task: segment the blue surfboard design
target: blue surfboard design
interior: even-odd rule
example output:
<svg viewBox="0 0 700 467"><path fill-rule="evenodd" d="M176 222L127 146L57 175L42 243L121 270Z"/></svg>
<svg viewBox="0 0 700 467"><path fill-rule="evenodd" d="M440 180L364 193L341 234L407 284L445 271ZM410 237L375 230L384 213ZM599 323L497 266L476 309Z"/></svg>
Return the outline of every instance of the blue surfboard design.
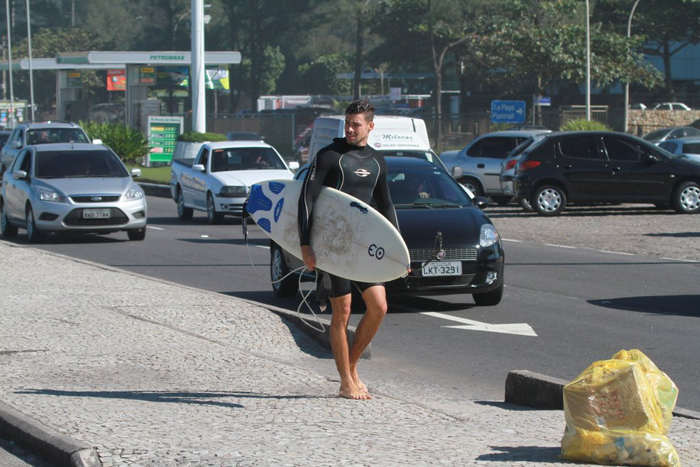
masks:
<svg viewBox="0 0 700 467"><path fill-rule="evenodd" d="M252 185L248 203L246 208L248 213L252 214L258 211L270 211L272 208L272 202L264 193L261 185L254 184Z"/></svg>
<svg viewBox="0 0 700 467"><path fill-rule="evenodd" d="M281 198L277 203L275 207L274 214L274 219L275 223L277 223L281 215L283 206L284 204L284 198Z"/></svg>
<svg viewBox="0 0 700 467"><path fill-rule="evenodd" d="M257 225L267 232L271 234L271 223L269 219L265 218L262 218L257 221Z"/></svg>
<svg viewBox="0 0 700 467"><path fill-rule="evenodd" d="M275 194L280 194L284 189L286 185L282 183L271 181L268 185L269 189Z"/></svg>

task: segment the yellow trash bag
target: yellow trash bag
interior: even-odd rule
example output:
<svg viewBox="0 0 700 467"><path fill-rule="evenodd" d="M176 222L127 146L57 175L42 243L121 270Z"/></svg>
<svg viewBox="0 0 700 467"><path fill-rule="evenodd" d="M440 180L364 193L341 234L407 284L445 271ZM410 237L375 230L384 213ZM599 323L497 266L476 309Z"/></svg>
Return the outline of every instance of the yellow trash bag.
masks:
<svg viewBox="0 0 700 467"><path fill-rule="evenodd" d="M631 465L665 467L680 467L680 461L675 449L666 435L670 429L672 414L678 395L678 389L669 377L658 369L651 360L639 350L621 350L609 360L595 362L576 378L564 387L564 404L566 429L561 442L563 458L571 461L588 462L610 465Z"/></svg>

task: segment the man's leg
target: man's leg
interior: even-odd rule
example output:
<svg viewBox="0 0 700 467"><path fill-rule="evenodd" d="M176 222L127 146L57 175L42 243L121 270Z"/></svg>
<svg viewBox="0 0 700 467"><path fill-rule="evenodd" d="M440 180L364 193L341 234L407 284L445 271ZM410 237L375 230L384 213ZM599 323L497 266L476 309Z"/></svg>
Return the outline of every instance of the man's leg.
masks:
<svg viewBox="0 0 700 467"><path fill-rule="evenodd" d="M353 378L351 371L348 342L347 337L347 328L349 319L351 312L351 294L347 294L339 297L331 298L332 315L330 328L331 344L334 357L341 382L339 393L340 397L352 399L370 399L369 395L360 389Z"/></svg>
<svg viewBox="0 0 700 467"><path fill-rule="evenodd" d="M372 340L376 334L388 309L385 288L382 284L368 288L364 291L362 295L367 308L363 317L356 328L354 340L349 352L349 365L350 373L357 386L362 390L368 394L366 386L361 381L357 372L357 364L363 352Z"/></svg>

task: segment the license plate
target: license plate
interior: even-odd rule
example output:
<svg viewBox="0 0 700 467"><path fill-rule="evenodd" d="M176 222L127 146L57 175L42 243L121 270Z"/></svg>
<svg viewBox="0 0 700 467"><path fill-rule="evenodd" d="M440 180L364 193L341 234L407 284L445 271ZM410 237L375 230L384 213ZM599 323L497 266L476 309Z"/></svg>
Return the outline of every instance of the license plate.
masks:
<svg viewBox="0 0 700 467"><path fill-rule="evenodd" d="M456 276L462 274L462 263L458 261L456 262L439 262L431 263L426 266L422 269L422 276Z"/></svg>
<svg viewBox="0 0 700 467"><path fill-rule="evenodd" d="M110 209L83 209L83 218L88 219L99 219L110 218L111 214Z"/></svg>

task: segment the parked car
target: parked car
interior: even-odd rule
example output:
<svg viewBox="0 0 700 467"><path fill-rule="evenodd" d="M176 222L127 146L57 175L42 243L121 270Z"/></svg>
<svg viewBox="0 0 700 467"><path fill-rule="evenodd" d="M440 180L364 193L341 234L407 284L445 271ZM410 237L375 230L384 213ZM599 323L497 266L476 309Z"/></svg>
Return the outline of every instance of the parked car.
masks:
<svg viewBox="0 0 700 467"><path fill-rule="evenodd" d="M0 130L0 150L3 148L6 143L9 138L9 137L12 132L8 130Z"/></svg>
<svg viewBox="0 0 700 467"><path fill-rule="evenodd" d="M700 137L685 137L663 142L658 145L661 148L675 155L681 156L700 163Z"/></svg>
<svg viewBox="0 0 700 467"><path fill-rule="evenodd" d="M222 223L224 215L239 215L242 211L243 204L252 184L271 179L291 179L293 174L290 168L298 168L298 163L292 162L288 166L276 150L268 144L257 141L227 141L229 142L203 143L194 159L173 159L171 169L171 195L177 206L178 217L182 220L188 220L192 218L194 210L205 211L210 224Z"/></svg>
<svg viewBox="0 0 700 467"><path fill-rule="evenodd" d="M633 103L629 105L629 109L632 110L646 110L647 108L647 106L643 103Z"/></svg>
<svg viewBox="0 0 700 467"><path fill-rule="evenodd" d="M264 141L264 137L255 132L241 131L232 131L226 133L226 136L229 141Z"/></svg>
<svg viewBox="0 0 700 467"><path fill-rule="evenodd" d="M679 127L671 127L653 131L643 136L643 139L650 142L658 145L660 143L664 141L691 136L700 136L700 129L689 126L681 126Z"/></svg>
<svg viewBox="0 0 700 467"><path fill-rule="evenodd" d="M657 103L653 105L652 110L670 110L689 111L692 109L683 103L673 102L663 102L661 103Z"/></svg>
<svg viewBox="0 0 700 467"><path fill-rule="evenodd" d="M700 213L700 164L675 156L640 138L623 133L583 131L555 133L546 136L526 149L516 167L514 182L516 197L529 199L535 211L544 216L555 216L561 214L568 202L583 203L648 203L663 207L672 207L679 213Z"/></svg>
<svg viewBox="0 0 700 467"><path fill-rule="evenodd" d="M387 283L387 294L412 294L423 295L468 293L472 295L477 305L495 305L500 302L503 292L504 253L500 236L489 218L482 210L488 203L486 199L481 197L472 198L465 188L459 184L440 166L425 160L408 157L387 157L387 177L392 198L394 202L402 235L409 249L412 272L406 277ZM301 261L272 242L270 267L274 293L279 296L293 296L298 290L298 276L293 274L288 276L289 272L304 265ZM309 168L307 164L296 173L295 178L303 178ZM446 267L431 268L427 264ZM314 280L307 275L306 280Z"/></svg>
<svg viewBox="0 0 700 467"><path fill-rule="evenodd" d="M22 123L16 125L0 153L0 174L11 166L12 162L21 149L28 145L37 145L53 143L67 143L71 142L80 143L90 143L89 137L79 125L69 122L44 122L40 123Z"/></svg>
<svg viewBox="0 0 700 467"><path fill-rule="evenodd" d="M107 146L81 143L60 143L26 147L21 150L8 170L4 173L0 201L0 230L4 238L16 237L19 228L26 229L29 243L40 243L48 232L112 233L125 230L130 240L143 240L146 234L147 206L144 191L131 179L140 175L140 169L132 169L131 175L118 156Z"/></svg>
<svg viewBox="0 0 700 467"><path fill-rule="evenodd" d="M529 146L536 141L544 137L547 133L537 134L533 139L525 140L509 153L508 157L502 162L502 170L499 178L502 190L504 194L513 197L515 193L513 186L513 179L515 172L515 166L525 150ZM533 211L528 199L522 198L518 200L521 207L526 211Z"/></svg>
<svg viewBox="0 0 700 467"><path fill-rule="evenodd" d="M475 195L489 196L494 201L499 204L506 204L513 198L512 193L505 193L500 182L500 176L503 162L511 151L526 140L533 141L537 135L550 133L550 130L533 130L531 131L504 131L489 133L478 137L467 146L460 151L446 151L440 154L440 158L450 172L456 167L461 168L462 176L456 177L459 182L463 184Z"/></svg>

